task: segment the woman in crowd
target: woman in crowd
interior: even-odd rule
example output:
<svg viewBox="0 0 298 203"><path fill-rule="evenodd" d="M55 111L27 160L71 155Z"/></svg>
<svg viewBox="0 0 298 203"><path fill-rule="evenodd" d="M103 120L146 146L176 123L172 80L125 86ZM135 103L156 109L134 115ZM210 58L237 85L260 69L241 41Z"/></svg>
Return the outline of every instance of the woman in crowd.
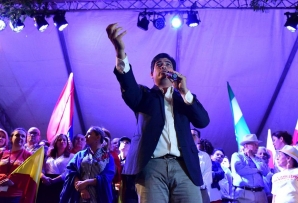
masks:
<svg viewBox="0 0 298 203"><path fill-rule="evenodd" d="M8 135L6 131L0 128L0 151L7 149L8 143Z"/></svg>
<svg viewBox="0 0 298 203"><path fill-rule="evenodd" d="M86 140L85 136L81 134L78 134L74 136L72 140L72 143L73 147L71 151L71 153L75 154L80 151L84 149L86 145Z"/></svg>
<svg viewBox="0 0 298 203"><path fill-rule="evenodd" d="M272 196L271 192L272 188L272 183L273 169L270 169L270 172L265 176L263 176L264 184L265 187L264 188L265 191L268 199L268 202L272 202ZM263 146L259 146L258 151L256 155L257 156L262 159L263 159L266 164L268 164L267 165L269 169L269 160L271 156L270 155L269 151Z"/></svg>
<svg viewBox="0 0 298 203"><path fill-rule="evenodd" d="M111 203L113 198L112 195L112 180L114 176L115 172L115 168L113 158L109 153L102 149L102 145L104 136L103 130L99 127L90 127L86 134L86 142L89 147L86 149L77 153L68 165L67 168L67 173L64 185L60 197L60 203L75 203L79 202L100 203Z"/></svg>
<svg viewBox="0 0 298 203"><path fill-rule="evenodd" d="M292 143L292 136L286 131L277 131L272 134L272 139L275 150L279 150L283 148L286 145L291 145ZM276 162L275 156L274 158L274 172L280 172L281 170L281 169Z"/></svg>
<svg viewBox="0 0 298 203"><path fill-rule="evenodd" d="M63 186L63 182L65 178L66 171L66 167L70 160L73 158L74 154L70 153L70 143L68 138L66 134L61 134L56 136L54 140L52 141L50 149L48 151L48 157L46 158L44 170L45 175L41 176L42 183L39 190L37 202L44 203L58 203L60 198L60 194Z"/></svg>
<svg viewBox="0 0 298 203"><path fill-rule="evenodd" d="M21 180L9 175L18 167L19 166L32 154L24 149L24 145L26 142L26 137L27 133L25 129L21 128L17 128L11 133L10 139L12 146L11 150L5 150L0 152L0 190L1 188L0 195L0 202L7 203L20 203L22 198L25 198L26 194L22 189Z"/></svg>
<svg viewBox="0 0 298 203"><path fill-rule="evenodd" d="M277 131L272 134L272 138L273 144L276 150L280 150L281 149L286 145L291 145L292 143L292 136L286 131Z"/></svg>
<svg viewBox="0 0 298 203"><path fill-rule="evenodd" d="M282 169L282 171L277 173L273 175L272 180L272 189L273 199L272 203L297 203L298 201L298 192L297 194L298 188L298 152L296 148L292 146L288 145L286 145L280 150L279 151L277 157L277 163Z"/></svg>

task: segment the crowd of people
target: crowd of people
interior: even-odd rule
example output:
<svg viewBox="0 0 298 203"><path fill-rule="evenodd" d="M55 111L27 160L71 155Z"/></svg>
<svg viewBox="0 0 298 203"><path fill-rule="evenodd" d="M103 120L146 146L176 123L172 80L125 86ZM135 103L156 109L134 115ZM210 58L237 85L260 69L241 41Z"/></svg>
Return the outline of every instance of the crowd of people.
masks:
<svg viewBox="0 0 298 203"><path fill-rule="evenodd" d="M115 173L121 173L120 169L116 171L115 162L110 152L110 145L108 136L101 127L94 126L89 128L85 136L80 134L73 137L72 143L67 135L63 134L57 134L51 144L44 140L40 140L41 136L39 128L31 127L28 131L23 128L16 128L9 137L7 132L0 127L0 202L7 203L14 203L25 202L27 193L26 195L19 186L23 180L21 179L11 179L11 173L42 146L45 150L43 168L40 177L40 182L36 199L36 203L57 203L61 202L66 203L84 202L109 203L113 201L113 192L112 181L115 177Z"/></svg>
<svg viewBox="0 0 298 203"><path fill-rule="evenodd" d="M6 187L9 189L0 191L0 202L21 202L26 195L18 187L18 182L14 182L9 179L10 173L20 165L38 149L43 145L45 149L45 156L43 170L40 176L40 184L36 202L40 203L77 202L115 203L119 202L128 203L135 203L139 202L135 181L136 176L121 174L126 163L126 157L130 154L131 139L125 136L120 138L112 138L110 132L106 129L94 126L87 131L86 135L78 134L70 141L67 135L59 134L50 144L44 140L40 140L41 136L38 128L32 127L27 131L22 128L16 128L9 137L5 130L0 129L0 188ZM201 132L195 128L191 130L194 143L197 147L203 181L200 190L203 203L237 203L253 202L260 203L293 203L298 201L298 151L296 146L292 146L292 136L285 131L278 131L272 134L272 138L276 151L276 156L273 169L269 167L269 161L271 154L264 146L259 146L260 142L255 134L246 135L241 142L241 149L233 154L230 162L223 149L213 147L212 143L206 139L201 139Z"/></svg>
<svg viewBox="0 0 298 203"><path fill-rule="evenodd" d="M211 142L206 139L201 139L200 132L196 129L192 129L192 133L194 141L199 151L201 166L204 183L208 186L200 189L203 195L205 188L208 192L209 198L203 198L203 203L218 203L222 202L231 203L290 203L298 202L298 154L297 145L292 146L292 137L287 131L277 131L272 134L272 139L276 152L276 156L274 160L274 167L269 168L269 160L272 154L265 146L259 146L260 142L255 134L251 134L244 136L240 143L241 147L238 152L233 153L231 159L231 164L226 156L223 149L214 148ZM200 152L206 152L209 156L204 158L200 156ZM209 163L211 159L212 164ZM208 162L208 168L206 165ZM210 181L210 176L212 181Z"/></svg>

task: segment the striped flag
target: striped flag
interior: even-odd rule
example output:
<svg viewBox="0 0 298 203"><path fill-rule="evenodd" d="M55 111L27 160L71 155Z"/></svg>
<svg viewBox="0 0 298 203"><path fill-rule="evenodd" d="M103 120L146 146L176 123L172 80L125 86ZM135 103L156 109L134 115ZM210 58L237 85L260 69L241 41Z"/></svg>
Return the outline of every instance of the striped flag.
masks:
<svg viewBox="0 0 298 203"><path fill-rule="evenodd" d="M16 184L17 184L17 187L23 191L23 194L21 202L24 203L35 203L38 188L40 177L42 170L44 155L44 149L42 145L33 155L32 155L28 158L18 167L10 174L9 179Z"/></svg>
<svg viewBox="0 0 298 203"><path fill-rule="evenodd" d="M231 108L233 116L236 139L236 140L238 144L238 148L240 151L240 143L242 139L245 135L250 134L250 131L247 125L240 108L238 103L232 90L228 82L227 83L228 93L229 95Z"/></svg>
<svg viewBox="0 0 298 203"><path fill-rule="evenodd" d="M296 125L296 126L294 131L292 140L293 144L293 146L294 144L295 146L298 141L298 119Z"/></svg>
<svg viewBox="0 0 298 203"><path fill-rule="evenodd" d="M72 139L72 126L73 120L74 92L74 88L73 73L71 73L68 80L61 93L54 109L48 126L47 133L47 138L50 143L54 139L57 134L65 134L69 136L70 140Z"/></svg>
<svg viewBox="0 0 298 203"><path fill-rule="evenodd" d="M271 131L272 130L268 129L268 133L267 138L266 148L267 150L270 154L269 164L268 164L270 168L274 168L274 161L276 153L276 151L274 147L272 139Z"/></svg>

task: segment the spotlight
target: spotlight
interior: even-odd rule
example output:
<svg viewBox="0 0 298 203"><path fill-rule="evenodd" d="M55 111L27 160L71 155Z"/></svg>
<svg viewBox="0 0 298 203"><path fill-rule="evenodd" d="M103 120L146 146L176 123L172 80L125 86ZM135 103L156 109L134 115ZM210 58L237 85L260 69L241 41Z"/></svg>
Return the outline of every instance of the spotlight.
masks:
<svg viewBox="0 0 298 203"><path fill-rule="evenodd" d="M298 20L298 14L297 12L293 13L286 12L285 15L287 16L287 20L284 26L288 28L287 29L291 31L291 32L295 32L297 30Z"/></svg>
<svg viewBox="0 0 298 203"><path fill-rule="evenodd" d="M18 33L19 32L23 30L25 26L23 22L19 19L15 19L11 21L10 22L10 26L13 31Z"/></svg>
<svg viewBox="0 0 298 203"><path fill-rule="evenodd" d="M60 12L56 13L54 17L53 18L54 24L59 30L60 31L64 30L68 25L68 23L65 18L65 10L64 12Z"/></svg>
<svg viewBox="0 0 298 203"><path fill-rule="evenodd" d="M149 21L146 16L146 13L140 13L138 17L138 19L137 26L142 29L146 31L148 30ZM141 16L141 21L140 19Z"/></svg>
<svg viewBox="0 0 298 203"><path fill-rule="evenodd" d="M194 27L198 26L201 21L197 18L196 12L194 12L190 11L188 14L188 16L186 24L190 27Z"/></svg>
<svg viewBox="0 0 298 203"><path fill-rule="evenodd" d="M155 14L160 17L155 17L154 21L153 19L153 24L156 29L160 30L164 28L165 26L165 20L164 16L160 14Z"/></svg>
<svg viewBox="0 0 298 203"><path fill-rule="evenodd" d="M44 32L49 25L47 21L45 20L45 16L43 15L38 15L40 16L35 16L34 18L35 24L34 24L40 32Z"/></svg>
<svg viewBox="0 0 298 203"><path fill-rule="evenodd" d="M4 30L6 26L6 22L5 24L4 20L0 19L0 31Z"/></svg>
<svg viewBox="0 0 298 203"><path fill-rule="evenodd" d="M172 27L177 28L181 27L181 26L183 22L183 21L182 17L178 14L174 16L171 20Z"/></svg>

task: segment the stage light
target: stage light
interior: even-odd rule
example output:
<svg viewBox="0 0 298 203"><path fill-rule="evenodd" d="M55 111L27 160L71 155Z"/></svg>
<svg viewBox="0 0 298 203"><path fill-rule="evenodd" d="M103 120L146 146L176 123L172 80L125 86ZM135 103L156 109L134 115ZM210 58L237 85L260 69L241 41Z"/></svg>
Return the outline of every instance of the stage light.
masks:
<svg viewBox="0 0 298 203"><path fill-rule="evenodd" d="M4 20L0 19L0 31L4 30L6 26L6 24Z"/></svg>
<svg viewBox="0 0 298 203"><path fill-rule="evenodd" d="M196 12L190 11L188 14L188 16L186 24L190 27L194 27L198 26L201 21L197 18Z"/></svg>
<svg viewBox="0 0 298 203"><path fill-rule="evenodd" d="M285 15L287 16L287 20L284 26L288 28L287 29L291 31L291 32L295 32L297 30L298 20L298 14L297 12L293 13L286 12Z"/></svg>
<svg viewBox="0 0 298 203"><path fill-rule="evenodd" d="M178 14L179 15L175 15L171 20L171 23L172 27L177 28L181 27L182 23L183 25L183 20L181 16Z"/></svg>
<svg viewBox="0 0 298 203"><path fill-rule="evenodd" d="M65 18L65 11L63 12L64 11L56 13L54 17L53 18L54 24L59 30L60 31L64 30L68 25L68 23Z"/></svg>
<svg viewBox="0 0 298 203"><path fill-rule="evenodd" d="M44 32L49 25L47 21L45 20L45 16L43 15L39 15L34 17L35 24L34 24L40 32Z"/></svg>
<svg viewBox="0 0 298 203"><path fill-rule="evenodd" d="M138 27L146 31L148 30L149 22L149 20L147 18L146 13L142 13L144 12L140 13L139 13L137 25Z"/></svg>
<svg viewBox="0 0 298 203"><path fill-rule="evenodd" d="M18 33L19 32L23 30L25 26L23 22L19 19L15 19L10 21L10 26L13 31Z"/></svg>
<svg viewBox="0 0 298 203"><path fill-rule="evenodd" d="M163 15L159 14L154 14L156 15L158 15L154 17L153 24L156 29L160 30L164 28L165 26L165 19Z"/></svg>

